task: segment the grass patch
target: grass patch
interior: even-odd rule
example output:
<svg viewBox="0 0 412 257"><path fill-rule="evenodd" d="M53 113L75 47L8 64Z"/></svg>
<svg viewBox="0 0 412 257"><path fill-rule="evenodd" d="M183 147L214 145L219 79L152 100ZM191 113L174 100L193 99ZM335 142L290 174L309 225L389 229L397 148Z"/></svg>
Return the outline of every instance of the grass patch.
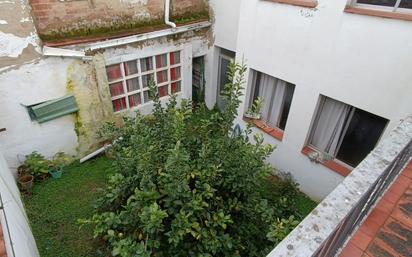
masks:
<svg viewBox="0 0 412 257"><path fill-rule="evenodd" d="M308 197L308 196L302 193L300 194L299 194L296 200L296 205L299 212L303 217L305 217L319 204Z"/></svg>
<svg viewBox="0 0 412 257"><path fill-rule="evenodd" d="M36 242L42 257L94 257L111 256L104 253L104 243L97 241L93 239L93 228L85 226L80 230L76 219L90 217L94 211L93 204L100 194L98 188L104 188L107 184L109 175L113 173L111 166L111 161L105 157L100 157L82 164L75 163L65 168L63 178L55 180L51 179L45 182L36 184L34 188L31 196L23 195L26 211L28 215ZM294 194L295 201L295 205L301 217L305 217L316 207L317 203L312 200L301 192L296 192L290 184L274 178L262 184L262 194L266 195L270 201L275 201L282 195Z"/></svg>
<svg viewBox="0 0 412 257"><path fill-rule="evenodd" d="M56 180L50 179L45 182L36 184L33 190L32 196L23 196L26 209L41 257L96 257L104 255L96 250L100 248L99 243L93 240L93 232L92 228L84 227L80 230L76 219L89 217L93 211L93 203L99 195L98 188L102 188L107 184L108 176L113 173L111 166L111 161L104 157L100 157L83 164L75 163L65 168L62 178Z"/></svg>

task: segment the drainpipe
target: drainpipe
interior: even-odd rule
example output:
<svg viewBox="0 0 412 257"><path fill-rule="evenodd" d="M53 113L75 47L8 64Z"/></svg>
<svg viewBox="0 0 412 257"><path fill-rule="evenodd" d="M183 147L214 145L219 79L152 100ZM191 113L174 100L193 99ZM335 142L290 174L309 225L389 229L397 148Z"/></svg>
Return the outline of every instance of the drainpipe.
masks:
<svg viewBox="0 0 412 257"><path fill-rule="evenodd" d="M165 0L165 24L171 26L173 30L174 29L176 28L176 24L170 21L170 0Z"/></svg>

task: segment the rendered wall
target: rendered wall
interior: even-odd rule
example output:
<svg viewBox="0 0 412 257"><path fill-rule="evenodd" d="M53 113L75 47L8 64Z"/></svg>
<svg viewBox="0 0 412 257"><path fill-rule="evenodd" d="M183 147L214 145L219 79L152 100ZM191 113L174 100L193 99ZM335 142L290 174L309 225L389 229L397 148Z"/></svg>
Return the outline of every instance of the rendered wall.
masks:
<svg viewBox="0 0 412 257"><path fill-rule="evenodd" d="M0 211L0 225L3 229L5 242L6 246L7 256L14 257L39 257L39 254L36 245L25 211L24 207L20 198L20 194L11 171L10 171L6 162L1 152L0 153L0 195L2 199L4 209Z"/></svg>
<svg viewBox="0 0 412 257"><path fill-rule="evenodd" d="M410 70L412 62L412 23L405 21L350 14L343 11L347 1L343 0L330 1L321 0L315 9L306 8L260 0L242 1L236 51L238 62L244 56L248 67L292 83L296 84L293 100L282 142L265 135L266 142L277 145L277 148L269 160L275 167L292 173L304 192L316 199L322 199L342 181L343 177L321 165L312 163L301 151L306 141L312 118L320 93L390 120L384 136L404 117L408 116L412 111L412 74ZM241 117L245 110L244 104L240 109L238 122L243 124Z"/></svg>

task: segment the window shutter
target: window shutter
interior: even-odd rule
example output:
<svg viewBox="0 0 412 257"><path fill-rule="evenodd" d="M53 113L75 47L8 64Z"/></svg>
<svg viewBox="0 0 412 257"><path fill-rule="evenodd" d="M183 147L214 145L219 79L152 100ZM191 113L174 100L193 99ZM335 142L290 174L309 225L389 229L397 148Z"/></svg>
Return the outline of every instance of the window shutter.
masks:
<svg viewBox="0 0 412 257"><path fill-rule="evenodd" d="M50 101L31 107L36 119L39 123L43 123L71 113L77 112L79 109L76 102L74 95L70 95L54 100Z"/></svg>

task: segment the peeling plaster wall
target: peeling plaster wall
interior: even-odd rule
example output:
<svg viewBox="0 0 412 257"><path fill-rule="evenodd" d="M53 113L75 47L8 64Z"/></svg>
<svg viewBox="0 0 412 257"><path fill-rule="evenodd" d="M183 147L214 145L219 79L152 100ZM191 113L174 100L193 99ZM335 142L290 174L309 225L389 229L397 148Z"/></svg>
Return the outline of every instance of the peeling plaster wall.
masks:
<svg viewBox="0 0 412 257"><path fill-rule="evenodd" d="M20 64L25 62L29 62L40 57L41 50L39 46L40 42L34 24L33 24L30 12L30 8L26 0L0 0L0 18L1 16L0 25L0 73L6 69Z"/></svg>
<svg viewBox="0 0 412 257"><path fill-rule="evenodd" d="M0 125L8 130L0 134L0 144L3 149L7 149L4 154L11 168L15 170L24 159L25 155L37 150L49 158L60 151L79 157L83 156L100 147L102 139L96 134L103 123L107 121L119 122L122 115L133 115L134 111L129 111L118 114L113 114L112 107L105 66L110 63L119 62L128 58L135 59L178 50L182 50L182 90L179 97L191 98L191 84L192 60L193 56L207 55L210 45L207 29L200 32L188 32L183 34L146 41L138 44L129 45L94 52L92 61L84 61L71 58L49 57L36 58L27 63L18 58L14 59L14 65L0 72ZM27 111L23 105L30 105L61 97L68 94L74 94L80 109L78 113L66 116L41 124L31 120ZM151 113L152 104L146 104L138 108L145 114Z"/></svg>
<svg viewBox="0 0 412 257"><path fill-rule="evenodd" d="M65 116L52 121L41 124L31 120L27 111L23 105L30 105L58 98L66 95L67 69L74 60L58 58L47 58L36 63L24 65L16 69L0 74L0 126L4 127L8 130L0 134L0 145L5 149L4 155L10 166L13 170L18 167L20 161L24 161L24 155L31 153L33 151L38 151L49 157L53 156L56 152L63 151L69 154L76 155L77 137L74 130L74 119L73 115Z"/></svg>
<svg viewBox="0 0 412 257"><path fill-rule="evenodd" d="M383 137L402 119L412 113L412 74L409 69L412 65L412 32L411 22L405 21L345 13L346 0L319 0L316 9L306 8L260 0L243 0L241 4L236 52L238 61L245 59L248 67L287 81L296 84L294 95L282 142L264 134L266 142L278 146L268 161L281 170L291 172L304 192L316 199L322 199L343 181L343 177L321 165L310 162L301 152L306 140L320 93L390 120ZM239 111L238 123L244 124L241 117L247 107L243 104Z"/></svg>

